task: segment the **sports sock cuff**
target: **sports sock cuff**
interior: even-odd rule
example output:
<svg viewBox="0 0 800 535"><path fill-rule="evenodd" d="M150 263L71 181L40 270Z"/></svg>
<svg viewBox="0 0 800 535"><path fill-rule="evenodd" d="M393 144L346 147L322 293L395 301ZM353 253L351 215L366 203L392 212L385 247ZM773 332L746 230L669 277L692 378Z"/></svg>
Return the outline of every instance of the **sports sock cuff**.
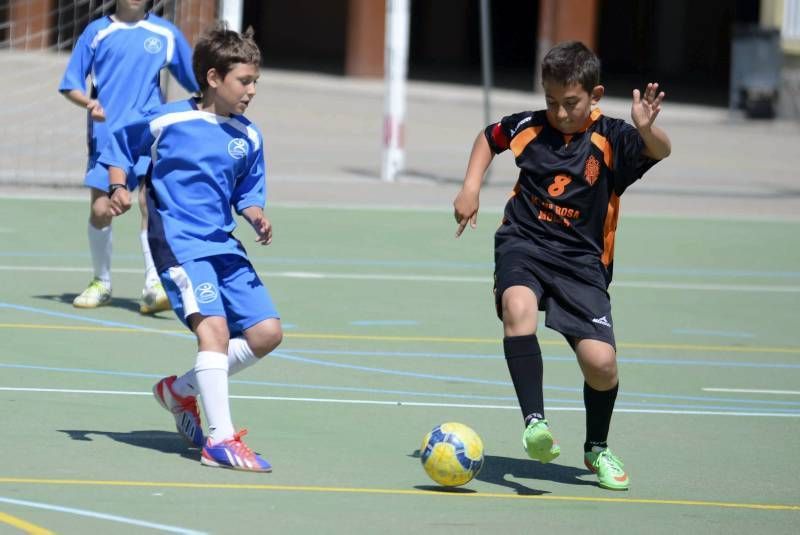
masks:
<svg viewBox="0 0 800 535"><path fill-rule="evenodd" d="M214 369L223 370L227 373L229 367L227 355L223 353L210 351L200 351L197 355L194 370L197 372Z"/></svg>
<svg viewBox="0 0 800 535"><path fill-rule="evenodd" d="M541 354L541 351L536 334L529 335L505 337L503 340L504 352L506 359L511 359L521 357Z"/></svg>
<svg viewBox="0 0 800 535"><path fill-rule="evenodd" d="M602 396L604 397L609 395L615 398L618 392L619 386L619 381L615 386L608 390L603 391L592 388L588 383L584 382L584 393L589 395Z"/></svg>

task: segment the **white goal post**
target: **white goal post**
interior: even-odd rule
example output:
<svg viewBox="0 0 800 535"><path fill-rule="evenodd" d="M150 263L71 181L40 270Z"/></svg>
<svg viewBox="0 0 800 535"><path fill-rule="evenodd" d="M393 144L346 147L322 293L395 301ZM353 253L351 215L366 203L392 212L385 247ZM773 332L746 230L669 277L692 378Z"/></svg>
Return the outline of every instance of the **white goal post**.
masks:
<svg viewBox="0 0 800 535"><path fill-rule="evenodd" d="M390 182L395 181L398 174L403 170L405 161L404 130L406 107L406 95L410 16L410 0L386 0L386 22L384 66L385 90L384 111L383 146L381 173L382 180Z"/></svg>

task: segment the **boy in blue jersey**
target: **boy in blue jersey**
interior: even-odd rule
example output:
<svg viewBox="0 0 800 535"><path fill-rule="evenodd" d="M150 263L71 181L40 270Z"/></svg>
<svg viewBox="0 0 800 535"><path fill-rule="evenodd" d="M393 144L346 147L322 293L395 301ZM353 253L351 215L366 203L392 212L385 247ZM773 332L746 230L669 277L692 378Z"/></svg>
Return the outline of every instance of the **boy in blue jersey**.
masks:
<svg viewBox="0 0 800 535"><path fill-rule="evenodd" d="M163 100L160 88L160 70L167 68L187 91L196 92L198 88L191 66L191 49L181 33L174 25L146 11L147 2L143 0L118 0L114 14L91 22L78 39L58 90L70 101L87 109L88 164L84 184L90 188L91 204L88 233L94 276L88 287L74 299L73 305L80 308L92 308L108 304L111 300L111 264L112 246L111 217L109 213L109 183L106 169L95 164L110 135L128 113L141 111L161 104ZM142 218L140 238L145 261L145 281L140 312L146 314L168 309L169 303L154 266L146 235L147 217L144 188L140 188L139 204ZM134 190L141 177L146 174L150 161L147 155L138 160L134 171L129 175L128 186ZM91 77L91 87L87 94L87 76Z"/></svg>
<svg viewBox="0 0 800 535"><path fill-rule="evenodd" d="M475 139L462 189L453 203L458 237L468 224L475 228L482 179L495 154L511 149L521 173L495 236L495 304L504 328L504 353L526 426L521 442L530 457L546 464L561 453L544 416L542 355L536 335L539 309L546 312L546 325L562 334L575 352L584 380L583 390L586 413L586 439L584 443L584 464L597 475L600 487L626 491L630 481L619 458L608 449L607 437L618 388L618 378L610 299L607 289L612 277L614 240L619 208L619 196L657 162L669 155L671 148L667 135L653 124L660 111L663 94L655 83L648 84L644 94L634 89L631 116L633 125L604 116L596 106L605 91L599 83L600 61L585 45L575 41L557 45L546 54L541 67L547 110L513 114L488 127Z"/></svg>
<svg viewBox="0 0 800 535"><path fill-rule="evenodd" d="M201 89L201 98L166 104L144 113L117 130L98 161L109 168L111 213L116 216L126 211L132 205L125 184L140 154L152 154L152 171L148 179L147 200L150 215L148 233L153 258L176 314L197 335L198 349L194 367L180 377L165 377L154 386L154 394L159 403L173 414L177 429L191 443L202 448L201 461L203 465L261 472L271 471L270 463L248 448L241 440L246 431L235 432L231 419L228 396L228 377L255 363L279 345L283 336L279 316L267 291L247 257L244 246L231 234L236 226L232 209L245 218L255 230L258 244L269 245L272 239L272 225L263 212L266 197L263 141L260 131L242 115L255 95L261 55L250 30L242 34L228 30L222 22L205 33L196 44L192 64ZM208 437L204 441L196 396L199 395L208 424Z"/></svg>

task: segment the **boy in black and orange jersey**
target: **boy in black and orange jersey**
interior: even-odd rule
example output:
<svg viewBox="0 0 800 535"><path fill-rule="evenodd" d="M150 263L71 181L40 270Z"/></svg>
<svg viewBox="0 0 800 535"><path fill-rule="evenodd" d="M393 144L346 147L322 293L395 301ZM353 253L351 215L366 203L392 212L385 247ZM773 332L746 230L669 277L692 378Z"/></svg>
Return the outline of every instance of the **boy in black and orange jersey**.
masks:
<svg viewBox="0 0 800 535"><path fill-rule="evenodd" d="M608 448L607 437L618 388L616 352L608 288L612 275L614 239L622 192L671 151L668 136L653 124L660 111L664 93L658 91L658 83L649 83L643 94L634 89L631 116L634 125L604 116L596 106L605 91L599 83L600 61L582 42L560 43L549 51L542 62L542 82L548 109L514 114L488 126L475 140L461 191L453 202L458 238L467 225L476 227L481 181L495 154L511 149L521 172L495 238L495 296L497 311L504 325L504 353L526 424L522 442L529 456L546 464L561 453L544 417L542 356L536 335L539 309L546 312L546 325L562 334L575 352L585 380L586 436L583 461L598 476L599 486L614 490L627 490L630 482L621 462Z"/></svg>

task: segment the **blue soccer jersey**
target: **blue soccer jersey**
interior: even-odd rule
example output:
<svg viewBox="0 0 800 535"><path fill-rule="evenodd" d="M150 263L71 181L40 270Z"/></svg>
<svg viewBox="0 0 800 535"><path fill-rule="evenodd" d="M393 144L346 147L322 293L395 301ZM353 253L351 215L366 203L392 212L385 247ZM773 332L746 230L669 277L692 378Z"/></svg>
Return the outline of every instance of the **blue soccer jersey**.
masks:
<svg viewBox="0 0 800 535"><path fill-rule="evenodd" d="M160 71L166 67L184 88L191 92L200 91L191 67L191 48L181 33L172 23L152 14L147 14L144 19L133 23L118 22L107 16L91 22L78 39L59 87L59 92L67 92L75 89L87 91L87 75L91 82L90 95L98 99L106 114L105 122L88 121L88 137L90 165L104 147L110 134L131 111L142 111L162 104L163 99L160 87Z"/></svg>
<svg viewBox="0 0 800 535"><path fill-rule="evenodd" d="M139 154L150 154L153 165L148 195L148 236L155 264L160 273L171 267L196 259L217 255L234 254L246 257L244 247L231 235L236 226L231 207L238 213L251 206L265 207L266 194L264 155L261 132L243 116L224 117L198 110L193 99L163 105L142 115L131 115L131 122L116 130L99 160L102 165L119 167L129 174Z"/></svg>

